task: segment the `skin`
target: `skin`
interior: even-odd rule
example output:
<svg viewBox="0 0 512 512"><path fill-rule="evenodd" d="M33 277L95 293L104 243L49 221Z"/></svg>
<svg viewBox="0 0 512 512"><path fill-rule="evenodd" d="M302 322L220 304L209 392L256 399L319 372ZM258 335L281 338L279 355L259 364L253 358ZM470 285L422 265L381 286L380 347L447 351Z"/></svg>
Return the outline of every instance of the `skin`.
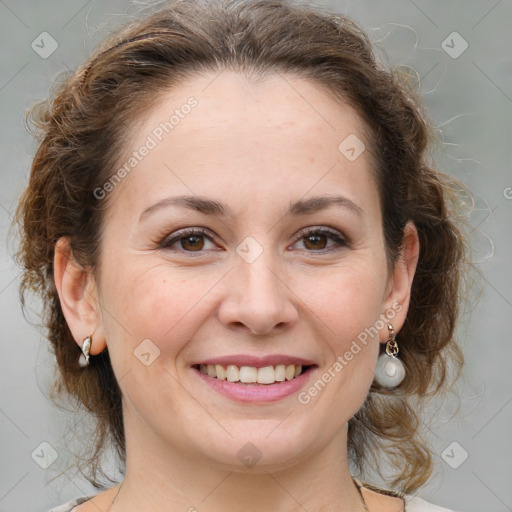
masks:
<svg viewBox="0 0 512 512"><path fill-rule="evenodd" d="M227 354L291 354L316 361L315 380L348 350L358 335L399 304L391 323L398 334L404 322L420 246L414 225L406 226L404 253L392 272L388 272L377 188L371 171L369 150L350 162L337 148L350 133L364 141L364 126L350 106L337 102L316 84L296 76L275 74L255 82L227 69L221 73L199 76L165 94L136 131L126 154L141 146L154 128L193 95L199 103L137 166L111 194L102 244L101 267L95 274L85 272L72 259L66 239L59 240L55 257L55 281L66 318L77 344L94 331L92 354L98 354L107 346L122 393L127 446L127 474L115 503L111 506L118 485L75 509L120 511L189 510L191 506L201 511L246 510L354 512L364 509L351 479L347 457L347 422L360 409L372 382L380 344L389 338L386 325L308 404L300 404L296 393L274 403L240 404L209 389L189 366L199 360ZM174 206L156 209L139 222L141 212L165 198L181 195L201 196L224 204L233 214L222 218ZM291 201L331 195L342 195L363 209L360 215L339 204L301 216L285 215ZM168 235L186 227L205 227L216 237L198 239L204 244L200 256L182 241L163 249L158 244ZM349 242L341 246L328 236L315 246L297 232L309 226L333 228ZM363 490L371 511L402 511L402 500ZM235 250L248 235L254 238L264 251L253 263L247 263ZM134 356L134 349L147 338L161 351L149 367ZM249 441L263 454L253 467L243 466L236 453Z"/></svg>

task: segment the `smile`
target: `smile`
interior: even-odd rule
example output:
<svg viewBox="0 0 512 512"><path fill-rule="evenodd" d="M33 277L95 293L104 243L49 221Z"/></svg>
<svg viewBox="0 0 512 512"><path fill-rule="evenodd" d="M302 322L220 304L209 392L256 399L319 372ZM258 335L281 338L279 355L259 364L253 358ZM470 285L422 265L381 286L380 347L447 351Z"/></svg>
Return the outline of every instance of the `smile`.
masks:
<svg viewBox="0 0 512 512"><path fill-rule="evenodd" d="M308 370L310 366L295 365L291 364L289 365L281 364L274 366L269 365L263 367L228 365L199 364L194 366L203 374L215 379L222 380L233 383L250 384L258 384L271 385L277 382L289 381L295 379Z"/></svg>
<svg viewBox="0 0 512 512"><path fill-rule="evenodd" d="M230 364L196 364L191 367L195 375L214 392L238 402L255 404L273 402L290 397L305 387L318 367L316 364L308 365L282 364L259 366L253 366Z"/></svg>

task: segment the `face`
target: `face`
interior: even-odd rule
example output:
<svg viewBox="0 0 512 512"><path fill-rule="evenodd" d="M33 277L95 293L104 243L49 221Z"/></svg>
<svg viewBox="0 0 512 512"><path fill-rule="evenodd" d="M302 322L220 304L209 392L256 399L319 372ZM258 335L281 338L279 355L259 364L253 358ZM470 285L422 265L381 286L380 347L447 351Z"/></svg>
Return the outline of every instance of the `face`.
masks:
<svg viewBox="0 0 512 512"><path fill-rule="evenodd" d="M97 279L102 329L122 392L126 434L143 440L156 450L176 451L212 463L241 466L244 450L261 459L258 467L283 467L325 449L362 405L372 381L379 345L388 335L382 319L392 307L392 277L388 274L378 193L367 149L354 159L360 149L354 142L365 140L362 122L350 107L334 101L318 86L300 77L276 75L255 83L231 71L193 79L167 93L139 127L120 163L129 169L121 183L113 185L104 227L100 270ZM266 383L230 382L258 379ZM339 146L349 135L351 144Z"/></svg>

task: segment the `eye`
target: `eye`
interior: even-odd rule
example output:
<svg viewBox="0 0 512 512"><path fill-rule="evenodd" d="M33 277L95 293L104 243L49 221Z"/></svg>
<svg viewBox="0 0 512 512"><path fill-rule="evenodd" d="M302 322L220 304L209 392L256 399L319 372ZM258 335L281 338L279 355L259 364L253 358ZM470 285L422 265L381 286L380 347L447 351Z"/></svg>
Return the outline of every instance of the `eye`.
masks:
<svg viewBox="0 0 512 512"><path fill-rule="evenodd" d="M168 249L190 253L200 253L206 250L214 249L217 247L213 241L214 236L207 230L203 228L187 228L178 231L168 236L159 244L159 248L164 249ZM348 246L347 240L336 230L324 227L309 227L301 230L298 234L298 239L295 245L301 242L304 248L309 252L325 252Z"/></svg>
<svg viewBox="0 0 512 512"><path fill-rule="evenodd" d="M159 245L160 248L165 249L169 249L182 250L186 252L200 252L206 249L211 249L216 247L211 237L205 229L199 228L187 228L176 232L165 238ZM208 242L212 244L212 247L208 247ZM177 245L179 247L172 247Z"/></svg>
<svg viewBox="0 0 512 512"><path fill-rule="evenodd" d="M310 252L315 252L335 250L349 245L346 240L338 231L324 227L322 228L313 227L311 228L305 228L298 233L299 238L296 243L302 242L304 247ZM329 246L329 241L333 242Z"/></svg>

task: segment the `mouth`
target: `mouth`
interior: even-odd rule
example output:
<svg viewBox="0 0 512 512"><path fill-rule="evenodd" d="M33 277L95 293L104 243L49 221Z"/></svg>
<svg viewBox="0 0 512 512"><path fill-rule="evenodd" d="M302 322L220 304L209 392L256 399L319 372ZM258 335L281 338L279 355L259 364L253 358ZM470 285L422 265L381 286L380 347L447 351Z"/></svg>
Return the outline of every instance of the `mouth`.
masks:
<svg viewBox="0 0 512 512"><path fill-rule="evenodd" d="M196 364L191 366L202 374L216 380L237 384L249 386L268 386L283 383L294 380L312 370L317 365L283 364L262 366L260 367L230 364L226 365L216 364Z"/></svg>
<svg viewBox="0 0 512 512"><path fill-rule="evenodd" d="M192 382L202 382L201 386L205 385L215 393L222 395L238 403L255 404L262 404L274 402L292 397L311 382L319 367L314 360L305 359L295 355L287 354L269 354L264 356L251 354L232 354L196 361L191 366L191 370L197 378Z"/></svg>

